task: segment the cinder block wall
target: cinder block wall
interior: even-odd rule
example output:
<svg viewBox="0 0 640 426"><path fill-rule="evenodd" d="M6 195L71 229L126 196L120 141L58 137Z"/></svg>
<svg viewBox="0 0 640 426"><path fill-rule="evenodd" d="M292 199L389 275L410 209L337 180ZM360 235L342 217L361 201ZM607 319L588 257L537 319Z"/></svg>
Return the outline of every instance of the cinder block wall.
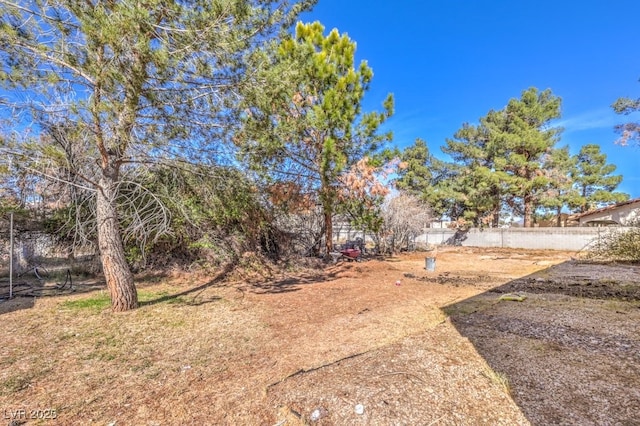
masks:
<svg viewBox="0 0 640 426"><path fill-rule="evenodd" d="M474 247L489 247L560 250L578 251L587 249L590 244L597 240L599 236L607 232L607 228L583 227L573 227L569 228L507 228L471 229L466 232L459 232L449 229L430 229L424 234L419 236L416 241L418 246L437 244L460 245Z"/></svg>

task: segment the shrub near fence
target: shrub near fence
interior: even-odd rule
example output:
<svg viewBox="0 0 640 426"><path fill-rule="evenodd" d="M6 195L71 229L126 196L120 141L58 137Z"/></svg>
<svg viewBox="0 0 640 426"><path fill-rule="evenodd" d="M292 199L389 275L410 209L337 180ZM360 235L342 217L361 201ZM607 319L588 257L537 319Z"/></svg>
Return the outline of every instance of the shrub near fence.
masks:
<svg viewBox="0 0 640 426"><path fill-rule="evenodd" d="M635 226L627 228L611 228L605 233L600 236L589 252L590 258L598 260L610 260L630 262L640 262L640 227Z"/></svg>

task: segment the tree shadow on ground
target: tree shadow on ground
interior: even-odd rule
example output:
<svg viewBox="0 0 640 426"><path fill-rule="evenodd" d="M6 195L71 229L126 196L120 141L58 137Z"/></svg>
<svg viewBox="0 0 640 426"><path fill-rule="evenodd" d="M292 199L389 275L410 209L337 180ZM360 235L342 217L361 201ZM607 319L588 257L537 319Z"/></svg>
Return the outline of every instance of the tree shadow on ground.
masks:
<svg viewBox="0 0 640 426"><path fill-rule="evenodd" d="M636 424L640 410L640 336L636 328L640 320L640 274L627 265L599 265L597 274L592 268L583 268L573 262L566 262L512 281L473 297L442 308L461 335L468 338L495 373L494 379L503 385L531 423L535 425L560 424ZM519 296L526 296L525 300L518 302Z"/></svg>
<svg viewBox="0 0 640 426"><path fill-rule="evenodd" d="M299 290L305 285L329 281L337 278L337 273L331 272L328 273L324 272L322 273L284 278L284 279L253 283L243 286L243 290L258 294L278 294L297 291Z"/></svg>
<svg viewBox="0 0 640 426"><path fill-rule="evenodd" d="M140 302L140 306L149 306L161 303L177 301L186 296L192 296L192 300L186 304L198 306L203 304L221 300L221 298L217 296L209 297L206 299L197 299L205 290L226 285L226 279L231 271L233 270L233 266L227 266L212 279L201 285L176 293L162 296L158 298L146 301Z"/></svg>
<svg viewBox="0 0 640 426"><path fill-rule="evenodd" d="M208 296L205 298L201 297L207 289L218 287L225 287L234 288L241 292L245 292L257 294L278 294L297 291L301 289L304 285L328 281L337 278L344 268L339 264L314 273L298 274L292 277L287 277L279 279L245 279L239 284L229 280L230 274L235 271L235 265L230 265L226 267L211 280L201 285L173 294L163 296L152 300L141 302L140 306L146 306L160 303L176 301L190 295L190 300L186 303L190 305L199 305L216 301L223 299L218 296ZM150 277L149 281L155 281L156 277Z"/></svg>
<svg viewBox="0 0 640 426"><path fill-rule="evenodd" d="M106 288L106 284L101 280L88 280L80 281L74 276L72 282L65 282L65 274L57 274L52 279L45 281L33 278L21 279L14 282L13 294L14 298L9 301L9 291L8 278L0 281L0 300L4 299L6 303L0 303L0 314L11 312L16 310L33 308L36 297L55 297L86 293ZM231 264L225 267L212 279L201 285L175 293L140 302L140 306L149 306L161 303L170 303L179 301L188 305L197 306L221 300L219 296L202 296L207 289L232 285L227 280L230 273L234 271L235 265ZM280 293L296 291L303 285L321 282L336 278L342 269L336 266L314 274L303 274L283 279L257 282L236 286L237 290L252 292L257 294ZM154 284L166 278L166 274L151 273L142 275L136 277L136 282L140 285ZM189 295L189 300L183 299Z"/></svg>

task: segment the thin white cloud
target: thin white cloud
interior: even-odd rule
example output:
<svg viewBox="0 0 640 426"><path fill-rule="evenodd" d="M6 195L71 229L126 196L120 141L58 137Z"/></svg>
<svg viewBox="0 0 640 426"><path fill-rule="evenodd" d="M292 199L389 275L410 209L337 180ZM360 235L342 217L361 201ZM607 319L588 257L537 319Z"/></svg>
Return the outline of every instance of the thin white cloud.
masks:
<svg viewBox="0 0 640 426"><path fill-rule="evenodd" d="M602 108L595 110L587 111L571 116L562 119L554 124L564 128L566 133L588 130L599 129L612 129L617 125L629 120L629 116L624 116L617 114L610 108Z"/></svg>

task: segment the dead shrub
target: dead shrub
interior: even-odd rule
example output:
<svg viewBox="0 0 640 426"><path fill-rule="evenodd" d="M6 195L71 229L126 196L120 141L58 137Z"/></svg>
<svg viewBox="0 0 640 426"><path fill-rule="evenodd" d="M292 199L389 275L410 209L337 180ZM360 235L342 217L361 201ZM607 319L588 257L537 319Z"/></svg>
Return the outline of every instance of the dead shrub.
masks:
<svg viewBox="0 0 640 426"><path fill-rule="evenodd" d="M624 228L609 228L603 233L596 238L587 256L589 260L611 261L640 262L640 221L636 221Z"/></svg>

